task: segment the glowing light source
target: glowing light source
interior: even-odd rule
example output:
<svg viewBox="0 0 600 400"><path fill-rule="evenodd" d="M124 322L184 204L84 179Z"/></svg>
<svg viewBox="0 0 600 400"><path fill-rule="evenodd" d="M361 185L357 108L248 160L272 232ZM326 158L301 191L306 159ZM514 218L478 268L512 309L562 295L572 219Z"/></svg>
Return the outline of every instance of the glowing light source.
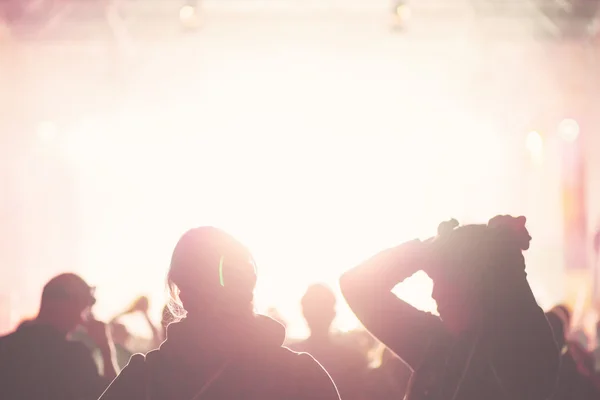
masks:
<svg viewBox="0 0 600 400"><path fill-rule="evenodd" d="M57 128L56 124L50 121L44 121L39 124L37 128L37 134L40 140L47 143L55 139L57 134Z"/></svg>
<svg viewBox="0 0 600 400"><path fill-rule="evenodd" d="M89 165L105 156L106 149L103 146L102 137L104 132L109 131L109 128L104 126L102 122L88 117L83 119L70 130L66 132L62 142L62 148L66 155L70 160L78 165Z"/></svg>
<svg viewBox="0 0 600 400"><path fill-rule="evenodd" d="M194 17L195 15L195 8L189 5L186 5L181 8L179 13L181 21L182 20L188 20Z"/></svg>
<svg viewBox="0 0 600 400"><path fill-rule="evenodd" d="M190 5L186 5L181 8L179 14L180 19L182 24L186 27L191 27L196 25L198 21L197 11L196 8Z"/></svg>
<svg viewBox="0 0 600 400"><path fill-rule="evenodd" d="M580 133L580 126L575 120L571 119L565 119L559 124L558 131L560 138L568 142L574 142L578 137Z"/></svg>
<svg viewBox="0 0 600 400"><path fill-rule="evenodd" d="M396 8L395 12L399 22L404 23L408 22L412 16L412 11L410 7L406 4L399 4Z"/></svg>
<svg viewBox="0 0 600 400"><path fill-rule="evenodd" d="M532 131L527 135L526 142L526 148L530 153L533 159L537 162L541 161L543 153L543 140L540 134L536 131Z"/></svg>

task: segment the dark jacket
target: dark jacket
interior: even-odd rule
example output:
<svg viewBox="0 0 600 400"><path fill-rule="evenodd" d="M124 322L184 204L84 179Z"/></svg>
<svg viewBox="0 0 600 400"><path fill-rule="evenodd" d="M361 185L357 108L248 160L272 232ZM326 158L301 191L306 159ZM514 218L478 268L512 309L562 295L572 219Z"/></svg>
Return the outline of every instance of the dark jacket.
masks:
<svg viewBox="0 0 600 400"><path fill-rule="evenodd" d="M88 348L81 343L67 340L64 336L49 326L28 323L23 325L15 332L0 338L0 399L23 400L43 399L50 400L95 400L105 389L109 382L99 375L98 369Z"/></svg>
<svg viewBox="0 0 600 400"><path fill-rule="evenodd" d="M265 316L257 316L245 321L236 321L229 324L206 324L201 327L186 320L169 326L167 339L159 349L146 355L134 355L128 365L104 393L100 400L155 400L242 399L246 400L291 399L339 400L335 386L326 372L309 354L296 353L282 346L285 336L285 328L275 321Z"/></svg>
<svg viewBox="0 0 600 400"><path fill-rule="evenodd" d="M554 400L595 400L600 399L600 393L594 384L590 376L582 373L578 367L577 363L572 354L572 350L566 340L563 321L553 312L548 312L546 315L555 336L557 343L562 350L560 371L558 383L556 390L552 398Z"/></svg>

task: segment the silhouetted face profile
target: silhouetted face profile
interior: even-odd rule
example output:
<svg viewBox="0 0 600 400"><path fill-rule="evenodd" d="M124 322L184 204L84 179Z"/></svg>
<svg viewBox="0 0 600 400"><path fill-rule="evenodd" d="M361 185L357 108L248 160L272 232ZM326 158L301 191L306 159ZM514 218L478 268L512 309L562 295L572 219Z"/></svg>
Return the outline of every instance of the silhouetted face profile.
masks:
<svg viewBox="0 0 600 400"><path fill-rule="evenodd" d="M95 304L94 292L94 288L90 287L82 278L77 275L69 273L65 273L57 276L49 281L45 286L42 295L42 300L39 314L52 321L54 327L58 329L63 333L67 334L75 330L84 320L87 316L93 304Z"/></svg>
<svg viewBox="0 0 600 400"><path fill-rule="evenodd" d="M172 257L168 280L172 297L179 298L188 315L213 311L238 313L252 310L253 293L256 282L256 270L252 255L241 243L222 230L212 227L201 227L190 230L184 234L177 244Z"/></svg>
<svg viewBox="0 0 600 400"><path fill-rule="evenodd" d="M329 332L332 323L336 315L335 307L336 303L335 295L329 287L321 284L310 285L301 301L302 311L309 328L312 336L326 336Z"/></svg>
<svg viewBox="0 0 600 400"><path fill-rule="evenodd" d="M485 235L487 227L483 225L465 225L451 231L441 233L432 245L434 254L431 259L431 264L427 272L434 282L432 297L436 301L439 315L448 331L453 334L458 334L475 329L481 318L481 294L484 289L484 282L487 263L485 256L486 251L482 239Z"/></svg>

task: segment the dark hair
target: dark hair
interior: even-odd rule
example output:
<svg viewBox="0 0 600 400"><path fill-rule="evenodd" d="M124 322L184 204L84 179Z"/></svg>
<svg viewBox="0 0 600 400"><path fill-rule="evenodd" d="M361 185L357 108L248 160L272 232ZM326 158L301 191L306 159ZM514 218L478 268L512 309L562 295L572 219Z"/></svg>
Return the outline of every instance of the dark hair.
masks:
<svg viewBox="0 0 600 400"><path fill-rule="evenodd" d="M432 244L433 257L439 261L439 268L452 268L455 264L459 263L462 268L468 265L479 268L485 261L485 238L487 231L487 226L482 224L475 224L459 226L458 220L452 219L451 220L440 223L438 227L438 234Z"/></svg>
<svg viewBox="0 0 600 400"><path fill-rule="evenodd" d="M42 305L52 300L74 301L91 306L95 304L96 300L94 295L95 291L95 288L88 285L79 275L72 273L63 273L56 276L46 283L43 289L41 299Z"/></svg>
<svg viewBox="0 0 600 400"><path fill-rule="evenodd" d="M167 278L167 289L169 297L168 309L175 320L185 317L187 313L180 295L184 291L194 292L208 296L221 294L227 297L232 307L247 306L252 308L254 288L256 284L256 270L254 260L249 250L229 234L217 228L211 227L200 227L188 231L179 240L174 250Z"/></svg>
<svg viewBox="0 0 600 400"><path fill-rule="evenodd" d="M511 247L515 250L528 250L531 238L525 226L525 217L496 216L486 224L472 224L460 226L457 220L453 219L440 223L438 227L438 235L434 241L434 250L440 258L458 258L465 262L471 262L477 264L488 263L491 253L494 249Z"/></svg>

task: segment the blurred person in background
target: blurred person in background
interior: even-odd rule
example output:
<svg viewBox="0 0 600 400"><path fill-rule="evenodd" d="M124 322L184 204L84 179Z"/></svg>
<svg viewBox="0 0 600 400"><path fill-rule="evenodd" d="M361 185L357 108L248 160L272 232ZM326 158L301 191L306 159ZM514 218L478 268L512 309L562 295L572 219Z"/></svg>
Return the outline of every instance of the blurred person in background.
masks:
<svg viewBox="0 0 600 400"><path fill-rule="evenodd" d="M257 277L252 255L244 246L227 233L212 227L202 227L187 231L175 247L168 276L168 284L172 298L171 313L180 321L171 323L167 329L167 339L157 350L144 355L134 355L129 364L103 394L100 400L185 399L217 398L228 399L298 399L335 400L339 398L336 388L325 370L309 355L295 353L282 346L285 338L285 328L271 318L255 314L253 310L253 294Z"/></svg>
<svg viewBox="0 0 600 400"><path fill-rule="evenodd" d="M331 376L335 383L342 399L363 399L366 391L366 378L368 364L366 354L362 354L357 348L348 346L335 338L331 332L331 327L336 315L336 298L334 292L327 286L320 284L314 284L308 288L301 301L302 312L310 331L310 336L305 340L290 346L292 350L309 353L324 367Z"/></svg>
<svg viewBox="0 0 600 400"><path fill-rule="evenodd" d="M18 330L0 339L0 399L26 399L75 400L96 399L116 376L117 371L114 346L107 325L94 319L91 313L91 307L95 304L94 291L82 278L74 274L64 273L50 280L44 287L39 312L36 318L20 326ZM100 350L104 368L101 376L88 348L81 343L70 340L70 335L79 325L84 326L89 336Z"/></svg>
<svg viewBox="0 0 600 400"><path fill-rule="evenodd" d="M151 350L156 349L160 346L163 337L158 329L151 320L149 313L149 299L145 296L139 296L128 308L118 315L113 318L110 323L112 329L114 342L124 364L118 363L122 369L128 362L131 355L135 352L140 352L145 353ZM133 336L124 324L119 322L121 318L133 314L138 314L142 316L151 333L151 339L147 340Z"/></svg>
<svg viewBox="0 0 600 400"><path fill-rule="evenodd" d="M128 363L131 357L134 353L129 350L129 344L133 339L132 335L124 324L117 322L112 321L109 326L111 331L111 335L115 344L115 351L117 363L119 370L122 370Z"/></svg>
<svg viewBox="0 0 600 400"><path fill-rule="evenodd" d="M149 299L145 296L140 296L129 306L123 311L118 314L110 321L108 325L115 348L115 354L119 371L127 365L132 355L137 352L144 353L159 347L161 342L161 334L152 321L149 315ZM120 322L121 318L137 314L141 316L149 328L152 336L148 339L131 334L126 324ZM72 339L80 341L90 349L100 369L103 365L101 351L93 340L89 336L87 332L84 328L79 328L71 335Z"/></svg>
<svg viewBox="0 0 600 400"><path fill-rule="evenodd" d="M561 361L559 378L556 390L552 399L555 400L591 400L600 398L600 393L594 385L592 374L585 366L578 363L577 359L573 356L574 352L568 342L567 338L570 331L570 313L567 307L563 306L557 306L545 314L551 326L558 345L561 350Z"/></svg>
<svg viewBox="0 0 600 400"><path fill-rule="evenodd" d="M407 399L473 400L477 399L500 400L514 399L545 400L553 394L559 371L559 351L544 313L536 302L526 278L523 250L528 249L531 238L526 228L524 217L497 216L486 224L459 226L455 219L440 224L437 236L424 242L416 240L382 252L344 274L340 280L342 292L352 309L367 329L405 362L414 372L407 394ZM434 282L432 297L436 301L440 317L420 311L395 296L391 291L395 286L420 270L426 272Z"/></svg>
<svg viewBox="0 0 600 400"><path fill-rule="evenodd" d="M370 370L367 382L369 386L368 399L375 400L403 399L406 393L412 372L408 366L391 351L387 348L384 345L380 355L380 365Z"/></svg>

